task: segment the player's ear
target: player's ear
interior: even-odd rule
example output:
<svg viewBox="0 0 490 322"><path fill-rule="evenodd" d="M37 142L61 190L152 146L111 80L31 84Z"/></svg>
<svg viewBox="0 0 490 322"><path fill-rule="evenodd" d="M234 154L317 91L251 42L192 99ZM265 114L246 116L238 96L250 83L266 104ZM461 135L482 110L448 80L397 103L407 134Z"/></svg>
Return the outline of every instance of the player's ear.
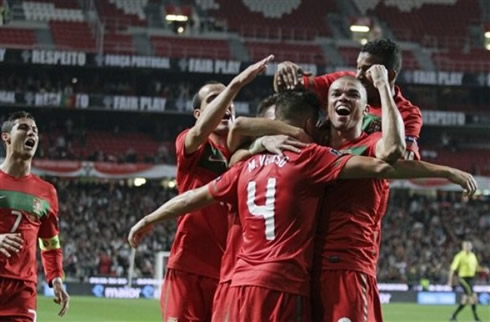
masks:
<svg viewBox="0 0 490 322"><path fill-rule="evenodd" d="M389 69L388 72L388 79L390 83L391 83L395 81L398 74L397 71L393 69Z"/></svg>
<svg viewBox="0 0 490 322"><path fill-rule="evenodd" d="M366 116L368 114L369 110L369 105L367 104L365 104L363 111L363 116Z"/></svg>
<svg viewBox="0 0 490 322"><path fill-rule="evenodd" d="M7 132L2 132L1 137L3 142L5 142L5 144L10 143L10 134Z"/></svg>
<svg viewBox="0 0 490 322"><path fill-rule="evenodd" d="M201 111L200 109L194 109L193 114L196 119L199 118Z"/></svg>

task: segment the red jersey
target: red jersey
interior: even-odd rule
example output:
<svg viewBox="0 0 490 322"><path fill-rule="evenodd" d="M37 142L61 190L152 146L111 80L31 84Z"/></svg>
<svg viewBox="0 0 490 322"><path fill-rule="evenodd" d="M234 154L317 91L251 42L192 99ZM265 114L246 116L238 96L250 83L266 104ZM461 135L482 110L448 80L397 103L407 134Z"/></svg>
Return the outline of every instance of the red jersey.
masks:
<svg viewBox="0 0 490 322"><path fill-rule="evenodd" d="M381 222L386 210L389 193L389 184L388 180L368 179L358 179L354 180L340 180L336 184L327 187L321 210L321 214L318 225L317 244L315 248L319 253L315 258L321 258L321 268L326 269L345 269L359 271L376 277L376 266L378 258L381 235ZM376 144L381 137L381 133L377 132L369 135L364 133L357 139L342 146L340 150L357 155L375 157Z"/></svg>
<svg viewBox="0 0 490 322"><path fill-rule="evenodd" d="M420 160L420 155L417 143L423 123L420 108L412 104L410 101L403 97L399 86L395 85L395 93L394 100L399 110L405 125L405 132L407 149L415 153L415 159ZM342 71L314 77L312 84L307 76L303 77L305 87L313 89L317 94L321 100L323 105L327 107L328 97L328 90L331 84L337 79L345 75L356 76L353 72ZM381 106L375 106L369 105L369 113L364 117L363 126L363 130L368 133L379 131L381 131Z"/></svg>
<svg viewBox="0 0 490 322"><path fill-rule="evenodd" d="M228 231L226 243L226 247L223 255L221 263L220 278L220 283L228 282L231 281L233 275L238 253L242 243L242 229L238 212L236 205L229 205L228 220Z"/></svg>
<svg viewBox="0 0 490 322"><path fill-rule="evenodd" d="M171 250L168 264L170 268L219 280L221 260L226 245L227 229L227 206L216 204L195 212L192 216L182 215L178 220L177 230ZM188 130L184 130L178 137L176 141L177 169L176 179L179 193L204 186L227 170L227 161L230 154L226 148L215 144L209 139L192 154L186 155L184 144Z"/></svg>
<svg viewBox="0 0 490 322"><path fill-rule="evenodd" d="M266 154L256 155L240 166L236 166L209 185L209 190L216 200L238 205L239 214L243 232L243 238L232 280L231 286L243 286L250 285L309 297L310 287L310 275L317 207L324 192L325 183L335 180L350 156L344 156L332 149L312 144L297 154L286 151L284 157Z"/></svg>
<svg viewBox="0 0 490 322"><path fill-rule="evenodd" d="M0 254L0 277L37 283L36 252L38 240L42 251L42 259L46 277L49 282L56 277L63 277L62 262L62 253L58 236L58 202L56 190L53 185L32 174L19 178L13 177L0 170L0 233L20 233L24 243L19 253L11 252L10 259Z"/></svg>

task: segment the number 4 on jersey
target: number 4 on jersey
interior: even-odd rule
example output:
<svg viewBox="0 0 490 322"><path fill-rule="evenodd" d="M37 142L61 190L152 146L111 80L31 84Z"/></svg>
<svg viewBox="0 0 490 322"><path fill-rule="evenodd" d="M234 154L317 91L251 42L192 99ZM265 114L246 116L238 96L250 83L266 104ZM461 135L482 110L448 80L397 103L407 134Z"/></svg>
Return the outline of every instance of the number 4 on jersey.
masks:
<svg viewBox="0 0 490 322"><path fill-rule="evenodd" d="M248 184L247 189L248 194L247 199L247 205L250 213L254 216L263 217L265 221L265 236L267 240L274 240L275 236L275 229L274 208L275 202L276 180L275 178L269 178L267 182L266 199L265 205L260 206L255 203L256 191L256 182L251 180Z"/></svg>

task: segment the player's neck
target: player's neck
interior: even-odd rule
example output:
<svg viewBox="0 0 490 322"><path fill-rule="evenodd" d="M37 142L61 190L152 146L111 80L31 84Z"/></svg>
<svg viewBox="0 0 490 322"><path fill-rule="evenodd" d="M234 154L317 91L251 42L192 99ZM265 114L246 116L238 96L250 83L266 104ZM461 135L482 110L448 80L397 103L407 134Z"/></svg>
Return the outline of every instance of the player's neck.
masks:
<svg viewBox="0 0 490 322"><path fill-rule="evenodd" d="M6 157L4 162L0 165L0 169L4 172L11 176L19 178L27 176L31 173L31 165L32 159L27 159L27 160L17 157L10 155Z"/></svg>
<svg viewBox="0 0 490 322"><path fill-rule="evenodd" d="M358 138L362 135L362 128L360 127L355 127L346 131L342 131L335 129L332 127L330 131L330 146L333 148L339 148L343 146L345 144L354 140Z"/></svg>
<svg viewBox="0 0 490 322"><path fill-rule="evenodd" d="M227 136L226 135L222 135L215 133L211 133L209 137L209 139L213 141L213 143L214 143L221 146L226 147L226 140Z"/></svg>

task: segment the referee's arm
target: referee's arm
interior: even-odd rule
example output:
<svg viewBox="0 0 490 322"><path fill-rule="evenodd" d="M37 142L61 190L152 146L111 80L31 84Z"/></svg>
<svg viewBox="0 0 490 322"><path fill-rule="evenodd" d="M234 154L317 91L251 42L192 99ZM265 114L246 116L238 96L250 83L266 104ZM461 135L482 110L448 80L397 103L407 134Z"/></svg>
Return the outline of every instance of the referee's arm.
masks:
<svg viewBox="0 0 490 322"><path fill-rule="evenodd" d="M460 264L460 254L458 253L453 259L453 261L450 268L449 273L448 281L448 285L452 287L453 285L453 281L455 273L458 269Z"/></svg>

